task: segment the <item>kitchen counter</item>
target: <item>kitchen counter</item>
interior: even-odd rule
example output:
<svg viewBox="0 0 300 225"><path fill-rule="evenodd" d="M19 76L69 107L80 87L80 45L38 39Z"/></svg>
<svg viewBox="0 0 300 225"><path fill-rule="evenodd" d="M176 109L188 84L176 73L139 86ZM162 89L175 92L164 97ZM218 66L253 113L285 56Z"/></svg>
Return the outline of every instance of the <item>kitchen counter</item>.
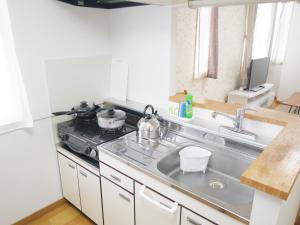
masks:
<svg viewBox="0 0 300 225"><path fill-rule="evenodd" d="M285 127L283 129L275 138L264 150L242 175L240 179L241 183L245 184L249 186L277 197L283 200L287 200L299 174L300 168L300 118L294 115L265 108L257 108L257 112L246 112L246 118L278 125ZM242 106L238 104L230 104L209 100L204 100L199 102L195 102L193 106L200 108L232 114L234 114L235 110ZM184 101L184 93L180 93L168 99L172 102L180 103Z"/></svg>

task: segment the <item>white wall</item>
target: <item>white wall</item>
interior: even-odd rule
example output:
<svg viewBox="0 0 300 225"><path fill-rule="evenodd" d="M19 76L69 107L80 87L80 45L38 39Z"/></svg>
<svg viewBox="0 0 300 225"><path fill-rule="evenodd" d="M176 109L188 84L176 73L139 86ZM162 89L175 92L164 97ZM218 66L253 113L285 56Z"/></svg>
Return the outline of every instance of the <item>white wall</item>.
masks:
<svg viewBox="0 0 300 225"><path fill-rule="evenodd" d="M110 23L112 47L112 54L113 58L121 58L129 64L128 99L141 102L154 104L162 107L167 101L171 91L172 69L172 57L171 53L172 37L172 10L170 7L150 6L137 7L121 9L116 9L111 11L110 19Z"/></svg>
<svg viewBox="0 0 300 225"><path fill-rule="evenodd" d="M278 98L280 101L284 100L295 92L300 92L300 67L299 63L300 53L300 47L299 43L300 37L300 31L299 27L300 17L300 4L296 3L295 6L292 19L291 24L288 42L285 60L282 66L282 70L281 77L278 90Z"/></svg>
<svg viewBox="0 0 300 225"><path fill-rule="evenodd" d="M9 3L18 56L25 81L25 85L28 93L33 116L35 119L44 117L49 115L49 109L46 78L45 75L44 61L50 59L91 56L110 53L110 49L108 16L108 11L97 9L77 7L60 2L56 0L34 0L26 1L10 0Z"/></svg>
<svg viewBox="0 0 300 225"><path fill-rule="evenodd" d="M48 205L61 198L61 194L51 120L47 119L36 120L50 115L50 110L44 64L45 60L69 57L84 57L110 53L108 11L97 9L78 8L55 0L29 0L25 1L9 0L9 8L16 45L16 50L20 63L22 73L29 99L32 112L35 120L34 129L14 132L0 136L0 174L1 178L0 193L0 224L8 225Z"/></svg>
<svg viewBox="0 0 300 225"><path fill-rule="evenodd" d="M277 96L278 93L282 72L282 65L278 65L274 64L271 63L269 67L269 73L267 79L267 83L270 83L274 85L273 88L273 92L274 90ZM277 97L278 99L278 96Z"/></svg>
<svg viewBox="0 0 300 225"><path fill-rule="evenodd" d="M59 176L57 164L56 154L54 149L52 132L51 119L46 119L34 123L34 129L20 130L1 136L0 137L1 154L0 161L0 175L1 179L0 192L0 224L6 225L11 224L56 201L61 198L61 194Z"/></svg>

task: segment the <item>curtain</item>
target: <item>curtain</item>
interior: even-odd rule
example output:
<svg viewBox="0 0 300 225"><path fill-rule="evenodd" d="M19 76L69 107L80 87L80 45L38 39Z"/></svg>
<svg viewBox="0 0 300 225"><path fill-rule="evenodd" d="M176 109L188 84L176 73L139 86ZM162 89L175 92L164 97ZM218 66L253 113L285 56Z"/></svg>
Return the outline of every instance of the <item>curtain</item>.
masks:
<svg viewBox="0 0 300 225"><path fill-rule="evenodd" d="M209 29L210 31L210 26L211 8L208 7L204 7L197 10L196 25L196 33L195 46L194 67L194 79L198 80L207 75L208 68L209 46L209 40L210 36Z"/></svg>
<svg viewBox="0 0 300 225"><path fill-rule="evenodd" d="M7 0L0 0L0 100L1 104L0 117L0 133L7 132L16 129L26 127L32 127L33 125L32 117L29 108L27 97L24 86L18 62L14 46L13 34L12 33L11 26L8 9Z"/></svg>
<svg viewBox="0 0 300 225"><path fill-rule="evenodd" d="M271 62L275 64L282 64L284 60L288 39L290 24L293 12L294 3L293 2L289 2L287 3L278 3L275 23L273 41L272 45L271 58Z"/></svg>
<svg viewBox="0 0 300 225"><path fill-rule="evenodd" d="M197 13L196 24L195 52L194 59L194 79L200 79L205 76L216 79L218 70L218 8L203 7L203 8L198 9Z"/></svg>
<svg viewBox="0 0 300 225"><path fill-rule="evenodd" d="M246 10L245 29L243 47L242 59L240 71L241 75L241 80L242 86L247 84L247 70L252 58L252 47L254 35L255 25L257 10L257 6L256 4L246 5Z"/></svg>
<svg viewBox="0 0 300 225"><path fill-rule="evenodd" d="M264 58L270 56L270 46L272 38L273 38L274 24L276 12L277 4L273 3L267 3L265 4L259 4L257 7L257 11L255 24L254 37L252 51L252 59Z"/></svg>
<svg viewBox="0 0 300 225"><path fill-rule="evenodd" d="M218 8L212 8L211 15L210 35L209 45L209 49L208 68L207 77L215 79L217 79L218 71L218 26Z"/></svg>
<svg viewBox="0 0 300 225"><path fill-rule="evenodd" d="M195 40L194 57L194 64L193 79L200 79L201 75L200 76L199 65L199 57L200 39L200 11L201 10L197 9L196 18L195 36Z"/></svg>

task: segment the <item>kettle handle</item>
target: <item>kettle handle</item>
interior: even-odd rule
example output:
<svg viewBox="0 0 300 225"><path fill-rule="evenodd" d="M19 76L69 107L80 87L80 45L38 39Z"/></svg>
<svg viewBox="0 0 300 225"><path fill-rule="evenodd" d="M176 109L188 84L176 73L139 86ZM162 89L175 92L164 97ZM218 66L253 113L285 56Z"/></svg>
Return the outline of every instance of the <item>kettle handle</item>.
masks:
<svg viewBox="0 0 300 225"><path fill-rule="evenodd" d="M143 117L146 117L146 113L149 108L151 109L153 115L154 113L154 107L152 105L148 105L144 108Z"/></svg>

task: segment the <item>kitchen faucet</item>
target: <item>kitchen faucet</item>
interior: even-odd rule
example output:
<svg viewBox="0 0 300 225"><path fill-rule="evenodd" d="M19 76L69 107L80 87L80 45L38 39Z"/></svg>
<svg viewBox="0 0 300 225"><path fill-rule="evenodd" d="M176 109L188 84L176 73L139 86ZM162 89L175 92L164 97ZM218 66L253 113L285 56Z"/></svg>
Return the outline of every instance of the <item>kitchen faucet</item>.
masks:
<svg viewBox="0 0 300 225"><path fill-rule="evenodd" d="M238 108L236 111L235 117L230 116L224 113L218 112L213 112L212 114L212 118L216 119L216 117L220 115L221 116L225 117L233 121L233 127L232 129L234 132L241 133L243 129L242 130L243 121L245 116L245 112L248 111L252 111L256 112L256 110L249 108Z"/></svg>

